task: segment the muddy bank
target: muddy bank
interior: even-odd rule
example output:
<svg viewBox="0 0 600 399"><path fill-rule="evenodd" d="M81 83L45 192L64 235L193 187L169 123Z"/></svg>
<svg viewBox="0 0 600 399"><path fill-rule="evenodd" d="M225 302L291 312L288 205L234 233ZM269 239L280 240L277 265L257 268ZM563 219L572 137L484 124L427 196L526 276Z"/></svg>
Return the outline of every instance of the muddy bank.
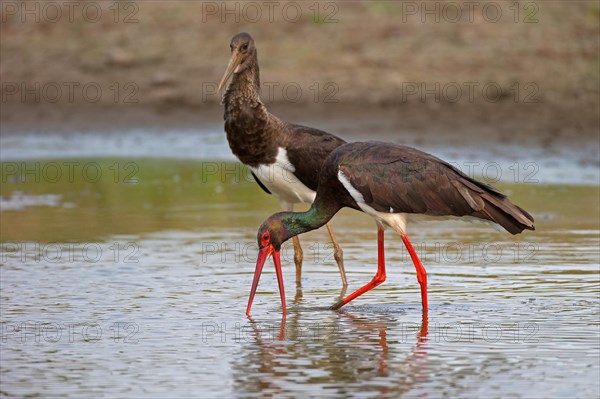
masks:
<svg viewBox="0 0 600 399"><path fill-rule="evenodd" d="M598 112L585 113L578 109L541 104L515 106L511 103L486 104L475 106L445 104L441 105L415 104L389 105L376 107L357 104L316 104L304 105L285 103L267 104L271 112L289 121L322 129L341 136L364 139L390 138L401 141L403 137L414 139L416 143L429 141L491 143L501 142L545 147L562 146L573 147L598 146L599 125ZM3 136L28 132L40 133L49 132L68 133L105 130L109 131L144 127L190 129L213 125L217 128L222 125L222 107L216 104L200 106L190 105L166 107L162 106L124 105L44 105L26 106L19 104L4 104L0 111L1 129Z"/></svg>
<svg viewBox="0 0 600 399"><path fill-rule="evenodd" d="M237 2L129 2L117 10L112 2L93 2L102 12L92 21L78 5L70 19L66 5L61 18L53 18L48 7L41 7L37 16L14 1L3 15L0 66L3 131L14 130L15 124L48 126L55 123L101 124L105 122L160 123L217 117L219 113L216 87L228 61L230 36L240 31L250 32L257 41L264 101L275 111L299 121L337 114L361 121L366 115L390 114L397 128L432 129L478 125L517 128L514 134L519 138L521 129L596 131L597 127L600 86L598 61L600 10L596 1L543 2L509 2L483 1L473 9L465 2L451 2L450 8L462 16L455 20L449 8L436 1L426 7L427 2L277 2L271 19L265 2L250 2L251 8ZM299 19L280 14L282 10L298 7ZM259 11L262 18L252 18L251 9ZM487 14L484 10L497 10L497 16Z"/></svg>

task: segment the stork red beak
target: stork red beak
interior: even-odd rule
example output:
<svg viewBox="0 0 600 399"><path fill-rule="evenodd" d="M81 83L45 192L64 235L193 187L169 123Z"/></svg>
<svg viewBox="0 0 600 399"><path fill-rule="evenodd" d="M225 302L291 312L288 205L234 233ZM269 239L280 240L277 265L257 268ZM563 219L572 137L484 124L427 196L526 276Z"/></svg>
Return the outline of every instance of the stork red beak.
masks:
<svg viewBox="0 0 600 399"><path fill-rule="evenodd" d="M261 248L258 255L256 267L249 300L247 306L246 315L250 316L250 311L257 288L261 273L265 262L270 255L273 255L273 259L277 276L283 312L284 317L286 313L286 307L284 287L281 264L280 261L280 252L274 249L272 245L269 246Z"/></svg>
<svg viewBox="0 0 600 399"><path fill-rule="evenodd" d="M242 55L238 51L234 50L230 59L229 63L225 72L218 86L217 93L221 93L226 83L229 79L232 74L237 71L238 66L242 63Z"/></svg>

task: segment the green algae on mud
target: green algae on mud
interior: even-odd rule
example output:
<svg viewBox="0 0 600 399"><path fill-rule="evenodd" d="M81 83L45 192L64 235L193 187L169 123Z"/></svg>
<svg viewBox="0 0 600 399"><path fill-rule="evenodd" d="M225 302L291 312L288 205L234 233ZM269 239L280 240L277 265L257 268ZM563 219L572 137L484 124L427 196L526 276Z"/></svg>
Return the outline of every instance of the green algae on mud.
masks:
<svg viewBox="0 0 600 399"><path fill-rule="evenodd" d="M60 195L60 203L55 206L34 206L19 210L8 210L4 212L1 234L2 240L36 240L44 241L67 240L84 240L112 234L130 234L169 229L209 228L213 226L245 224L256 209L275 209L275 202L267 196L251 181L252 175L237 163L170 160L166 159L97 159L71 160L13 162L20 171L14 173L3 163L2 187L0 194L4 199L15 198L17 205L21 194L36 196ZM16 175L25 170L38 171L25 176L25 182L19 181ZM68 164L72 166L73 173L69 174ZM58 166L61 175L56 179Z"/></svg>
<svg viewBox="0 0 600 399"><path fill-rule="evenodd" d="M118 234L134 234L166 230L188 230L224 228L253 230L272 213L279 211L279 205L273 197L264 193L253 181L252 176L246 168L238 163L222 161L199 161L168 159L145 159L104 158L100 159L78 159L2 162L2 185L0 192L3 201L0 237L3 242L28 240L45 242L60 241L83 241ZM583 186L501 183L496 185L517 203L535 216L537 229L598 229L600 192L597 186ZM334 218L334 222L342 226L370 226L369 218L356 217L355 211L345 210ZM56 200L49 203L30 200L50 196Z"/></svg>

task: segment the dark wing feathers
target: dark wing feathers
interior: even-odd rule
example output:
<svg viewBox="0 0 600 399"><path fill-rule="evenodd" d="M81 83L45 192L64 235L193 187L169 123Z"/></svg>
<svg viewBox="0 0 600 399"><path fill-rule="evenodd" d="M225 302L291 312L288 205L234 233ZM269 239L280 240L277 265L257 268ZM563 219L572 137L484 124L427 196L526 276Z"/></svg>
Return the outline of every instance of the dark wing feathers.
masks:
<svg viewBox="0 0 600 399"><path fill-rule="evenodd" d="M471 216L492 221L502 226L508 231L515 234L525 229L534 229L532 216L511 202L506 196L493 187L473 179L451 165L431 155L409 147L387 143L369 142L349 144L341 148L347 154L339 158L339 168L350 182L363 196L365 203L380 212L393 212L423 214L434 216Z"/></svg>
<svg viewBox="0 0 600 399"><path fill-rule="evenodd" d="M287 133L284 140L283 145L286 149L288 158L290 162L295 168L294 175L305 185L316 192L318 185L319 175L323 162L332 151L346 142L338 137L320 130L304 126L287 123Z"/></svg>

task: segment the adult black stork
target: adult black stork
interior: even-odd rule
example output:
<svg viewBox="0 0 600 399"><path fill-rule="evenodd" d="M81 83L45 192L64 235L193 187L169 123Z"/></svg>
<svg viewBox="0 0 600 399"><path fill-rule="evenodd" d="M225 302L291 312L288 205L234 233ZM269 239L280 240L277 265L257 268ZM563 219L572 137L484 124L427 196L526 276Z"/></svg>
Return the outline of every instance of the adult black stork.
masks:
<svg viewBox="0 0 600 399"><path fill-rule="evenodd" d="M315 198L322 163L332 150L345 143L342 139L326 132L312 128L288 123L270 113L260 99L260 79L256 43L248 33L243 32L235 35L230 41L231 57L218 88L219 93L232 75L233 76L223 95L225 129L229 146L236 157L249 168L259 186L266 192L275 195L284 211L292 211L295 203L312 203ZM334 257L338 265L344 288L348 285L343 264L343 255L330 225L326 224L334 249ZM296 282L300 285L302 259L303 255L299 239L294 237L294 258L296 266Z"/></svg>
<svg viewBox="0 0 600 399"><path fill-rule="evenodd" d="M367 213L375 219L378 229L378 270L373 279L361 288L335 304L330 308L338 309L357 297L381 284L386 278L384 251L384 228L390 227L400 234L416 268L424 314L428 310L426 273L407 235L407 221L430 217L469 217L486 220L501 226L512 234L517 234L526 229L534 231L533 218L526 211L514 204L503 194L493 187L469 177L448 163L434 156L410 147L383 142L357 142L343 145L332 151L323 164L316 197L310 209L305 212L283 212L272 215L260 226L257 237L259 250L255 273L246 313L249 315L264 262L269 256L273 255L284 315L286 310L279 251L282 243L295 236L317 228L328 222L341 208L348 207Z"/></svg>

